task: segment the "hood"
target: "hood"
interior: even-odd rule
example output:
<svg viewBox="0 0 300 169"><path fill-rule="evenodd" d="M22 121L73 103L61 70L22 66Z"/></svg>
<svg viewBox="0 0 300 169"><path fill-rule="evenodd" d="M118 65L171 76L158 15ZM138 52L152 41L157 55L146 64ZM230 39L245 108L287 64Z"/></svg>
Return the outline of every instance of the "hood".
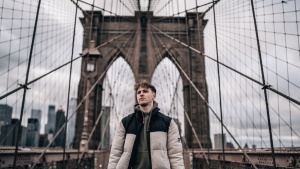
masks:
<svg viewBox="0 0 300 169"><path fill-rule="evenodd" d="M147 127L147 131L151 130L150 129L150 125L151 117L153 117L160 109L158 107L158 103L155 101L153 101L153 106L149 113L150 113L150 118L147 124L146 123ZM139 104L135 104L134 108L135 112L136 114L137 112L137 117L140 117L144 124L145 118L143 114L144 113L140 108Z"/></svg>
<svg viewBox="0 0 300 169"><path fill-rule="evenodd" d="M158 107L158 103L155 101L153 101L153 106L151 110L150 109L151 114L154 113L158 112L159 108ZM138 103L134 105L134 111L137 112L142 112L143 114L143 112L140 108L139 104Z"/></svg>

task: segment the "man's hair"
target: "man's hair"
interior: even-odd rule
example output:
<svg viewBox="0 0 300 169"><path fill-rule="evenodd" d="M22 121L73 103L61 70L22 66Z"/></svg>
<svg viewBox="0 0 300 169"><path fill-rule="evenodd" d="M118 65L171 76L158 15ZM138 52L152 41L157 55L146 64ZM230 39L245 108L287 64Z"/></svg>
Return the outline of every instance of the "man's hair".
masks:
<svg viewBox="0 0 300 169"><path fill-rule="evenodd" d="M145 81L143 81L136 83L134 87L135 91L139 90L137 89L141 87L150 88L152 92L156 93L156 89L153 85L148 82L144 80Z"/></svg>

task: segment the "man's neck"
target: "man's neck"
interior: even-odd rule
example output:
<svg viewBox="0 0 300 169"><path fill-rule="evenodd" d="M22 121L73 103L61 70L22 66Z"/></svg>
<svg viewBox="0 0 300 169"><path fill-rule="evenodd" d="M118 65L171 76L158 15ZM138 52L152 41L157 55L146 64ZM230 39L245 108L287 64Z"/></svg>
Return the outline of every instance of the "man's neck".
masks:
<svg viewBox="0 0 300 169"><path fill-rule="evenodd" d="M153 107L153 102L152 104L143 106L141 105L140 104L140 109L144 112L150 112Z"/></svg>

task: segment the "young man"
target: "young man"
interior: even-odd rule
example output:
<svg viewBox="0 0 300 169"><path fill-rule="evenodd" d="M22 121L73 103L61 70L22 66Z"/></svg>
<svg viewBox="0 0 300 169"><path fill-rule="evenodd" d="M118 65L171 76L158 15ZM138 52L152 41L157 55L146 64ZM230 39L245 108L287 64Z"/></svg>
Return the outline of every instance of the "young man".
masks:
<svg viewBox="0 0 300 169"><path fill-rule="evenodd" d="M138 104L135 105L134 109L134 113L131 114L122 119L113 139L109 160L108 169L150 169L182 169L184 168L182 152L182 146L178 128L173 119L159 112L158 104L154 100L156 97L156 91L155 87L146 81L139 82L135 86Z"/></svg>

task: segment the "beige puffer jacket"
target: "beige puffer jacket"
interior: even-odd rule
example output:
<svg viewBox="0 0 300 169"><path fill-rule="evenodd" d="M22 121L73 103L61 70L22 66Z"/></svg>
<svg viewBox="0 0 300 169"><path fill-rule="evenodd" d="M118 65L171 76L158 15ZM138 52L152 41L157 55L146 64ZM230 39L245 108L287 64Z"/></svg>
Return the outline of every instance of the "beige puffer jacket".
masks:
<svg viewBox="0 0 300 169"><path fill-rule="evenodd" d="M151 161L152 169L184 169L182 150L182 145L177 125L173 119L159 112L159 108L155 108L152 112L149 128L150 129L149 140L151 156ZM122 119L116 131L112 144L109 160L108 169L127 169L132 167L130 161L132 158L132 154L134 154L136 150L137 145L135 145L135 141L137 137L140 126L138 126L142 124L140 112L136 111L132 114ZM137 121L138 123L134 122Z"/></svg>

